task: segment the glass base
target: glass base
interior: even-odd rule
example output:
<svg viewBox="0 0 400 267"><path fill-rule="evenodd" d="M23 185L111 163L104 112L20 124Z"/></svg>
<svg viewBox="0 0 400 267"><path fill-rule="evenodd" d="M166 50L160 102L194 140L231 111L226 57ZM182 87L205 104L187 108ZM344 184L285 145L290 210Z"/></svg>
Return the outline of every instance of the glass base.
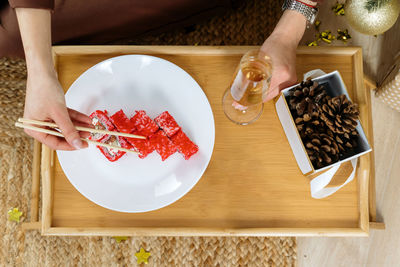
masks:
<svg viewBox="0 0 400 267"><path fill-rule="evenodd" d="M250 106L244 107L239 104L233 99L229 87L224 93L222 100L223 108L225 115L233 122L240 125L247 125L252 123L256 121L261 115L263 111L264 104L262 103Z"/></svg>

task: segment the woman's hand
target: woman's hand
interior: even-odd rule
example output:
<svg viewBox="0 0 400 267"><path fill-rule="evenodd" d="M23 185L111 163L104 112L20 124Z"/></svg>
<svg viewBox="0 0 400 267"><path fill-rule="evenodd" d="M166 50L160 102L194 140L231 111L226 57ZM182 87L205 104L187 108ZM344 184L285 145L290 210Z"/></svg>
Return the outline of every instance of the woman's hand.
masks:
<svg viewBox="0 0 400 267"><path fill-rule="evenodd" d="M74 124L87 127L90 127L90 118L86 115L66 107L64 93L55 75L42 74L45 72L40 72L38 73L32 73L28 74L27 86L27 90L25 102L24 118L46 121L52 121L57 124L65 137L65 139L36 131L25 129L25 132L29 135L53 149L60 150L72 150L87 147L86 143L81 141L81 136L74 127Z"/></svg>
<svg viewBox="0 0 400 267"><path fill-rule="evenodd" d="M265 102L270 100L279 94L280 90L281 90L296 83L297 79L295 66L296 60L296 47L298 46L287 42L283 37L276 34L272 34L264 43L261 48L261 51L269 55L272 61L272 75L268 91L263 100Z"/></svg>
<svg viewBox="0 0 400 267"><path fill-rule="evenodd" d="M79 134L73 125L89 126L91 118L81 113L66 107L64 93L54 69L51 51L51 14L49 10L42 9L20 8L16 8L16 12L24 48L27 65L28 75L26 96L25 103L24 117L30 119L52 121L57 124L65 137L65 139L50 135L30 130L25 130L25 132L39 141L47 145L53 149L66 150L70 150L82 148L88 145L82 142Z"/></svg>
<svg viewBox="0 0 400 267"><path fill-rule="evenodd" d="M265 102L277 96L281 90L296 83L297 78L295 66L296 60L296 48L304 33L306 25L306 18L301 14L295 11L290 10L286 10L271 35L266 40L260 50L271 57L272 63L272 75L269 89L263 101Z"/></svg>

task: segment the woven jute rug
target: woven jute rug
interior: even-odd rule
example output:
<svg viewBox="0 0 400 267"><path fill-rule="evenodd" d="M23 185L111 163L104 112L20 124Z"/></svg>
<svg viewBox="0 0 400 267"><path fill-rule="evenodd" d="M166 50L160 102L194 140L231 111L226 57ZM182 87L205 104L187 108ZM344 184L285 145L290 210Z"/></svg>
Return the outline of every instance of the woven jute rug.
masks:
<svg viewBox="0 0 400 267"><path fill-rule="evenodd" d="M218 237L133 237L119 243L111 237L45 237L35 230L23 232L21 228L22 223L28 221L30 216L29 204L30 196L33 141L21 131L16 129L13 125L17 118L22 116L26 82L26 67L24 61L2 58L0 62L0 227L0 266L137 266L135 254L141 246L151 252L148 266L296 266L296 238L286 238L242 237L238 238ZM126 40L125 43L136 44L201 44L205 45L216 44L261 44L272 29L279 17L280 5L277 1L247 1L245 5L198 25L193 26L191 30L184 29L155 36L144 36L140 41ZM17 206L23 214L19 223L8 220L7 211Z"/></svg>
<svg viewBox="0 0 400 267"><path fill-rule="evenodd" d="M180 29L163 33L156 35L146 35L137 37L132 39L119 40L109 43L114 44L171 45L261 45L274 28L282 13L281 9L282 5L282 1L272 0L241 0L231 9L220 15L203 22Z"/></svg>

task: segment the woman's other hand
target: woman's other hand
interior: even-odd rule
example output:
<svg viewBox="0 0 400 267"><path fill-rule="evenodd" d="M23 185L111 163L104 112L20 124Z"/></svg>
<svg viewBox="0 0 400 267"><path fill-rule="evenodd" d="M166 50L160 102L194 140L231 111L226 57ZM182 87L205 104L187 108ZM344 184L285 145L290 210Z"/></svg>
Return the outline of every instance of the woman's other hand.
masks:
<svg viewBox="0 0 400 267"><path fill-rule="evenodd" d="M271 35L266 40L262 46L261 51L269 55L272 61L272 75L270 85L267 93L263 101L265 102L270 100L279 94L280 90L281 90L296 83L297 79L295 66L296 62L296 48L304 33L306 25L306 18L301 14L295 11L290 10L286 10Z"/></svg>

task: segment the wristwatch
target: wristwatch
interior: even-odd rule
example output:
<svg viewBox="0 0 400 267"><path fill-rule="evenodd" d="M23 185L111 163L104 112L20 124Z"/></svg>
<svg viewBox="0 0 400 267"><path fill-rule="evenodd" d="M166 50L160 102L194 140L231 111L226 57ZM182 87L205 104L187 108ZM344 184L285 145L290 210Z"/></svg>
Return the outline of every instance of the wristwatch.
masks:
<svg viewBox="0 0 400 267"><path fill-rule="evenodd" d="M298 12L304 15L309 23L312 24L313 24L317 15L318 11L318 9L307 5L299 1L295 0L284 0L284 3L282 7L282 10L293 10Z"/></svg>

